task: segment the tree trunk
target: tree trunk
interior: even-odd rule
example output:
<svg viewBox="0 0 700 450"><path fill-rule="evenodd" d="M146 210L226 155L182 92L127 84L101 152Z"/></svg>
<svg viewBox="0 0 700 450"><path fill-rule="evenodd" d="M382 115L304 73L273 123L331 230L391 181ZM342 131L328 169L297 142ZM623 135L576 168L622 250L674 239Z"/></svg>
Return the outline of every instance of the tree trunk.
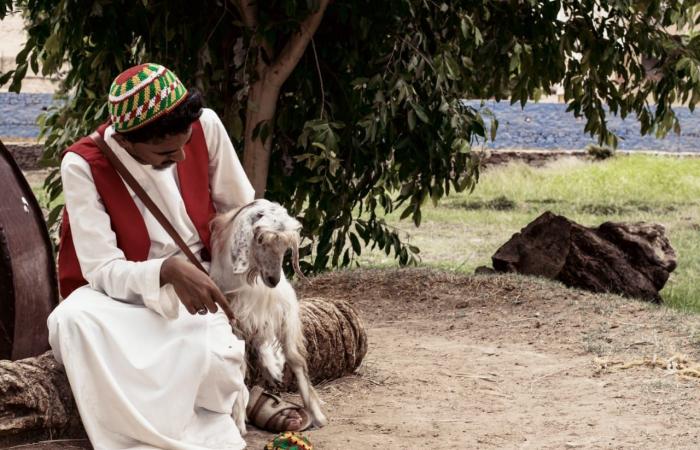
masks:
<svg viewBox="0 0 700 450"><path fill-rule="evenodd" d="M299 30L291 35L288 41L277 56L273 53L273 45L261 36L256 36L258 25L258 12L256 2L252 0L237 0L233 2L238 9L245 25L254 35L250 42L251 50L257 55L255 66L255 80L250 86L246 111L246 116L243 166L255 190L255 198L263 198L265 194L272 144L272 135L277 102L281 87L297 65L318 27L330 0L320 0L318 8L299 24Z"/></svg>
<svg viewBox="0 0 700 450"><path fill-rule="evenodd" d="M0 448L48 439L83 438L85 434L66 375L49 351L37 357L16 361L0 360ZM310 299L300 302L300 315L307 345L309 373L312 383L335 379L354 372L363 360L367 350L367 337L361 320L352 307L346 302L338 300ZM286 390L296 389L296 384L287 368L281 389ZM251 375L254 381L259 372L252 367Z"/></svg>
<svg viewBox="0 0 700 450"><path fill-rule="evenodd" d="M248 106L246 116L244 152L244 168L254 188L256 198L263 198L266 190L266 182L268 174L272 141L272 130L279 93L279 89L264 78L254 83L249 90ZM257 135L253 136L256 130Z"/></svg>

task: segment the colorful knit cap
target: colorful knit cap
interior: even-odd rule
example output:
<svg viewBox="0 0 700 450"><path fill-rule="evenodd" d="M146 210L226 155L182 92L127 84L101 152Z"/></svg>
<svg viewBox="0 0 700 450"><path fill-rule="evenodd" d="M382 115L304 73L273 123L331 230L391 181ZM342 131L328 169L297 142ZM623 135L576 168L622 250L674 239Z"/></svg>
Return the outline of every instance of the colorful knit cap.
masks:
<svg viewBox="0 0 700 450"><path fill-rule="evenodd" d="M265 445L265 450L313 450L313 447L309 440L304 436L295 432L285 432L278 435Z"/></svg>
<svg viewBox="0 0 700 450"><path fill-rule="evenodd" d="M115 130L119 132L132 131L149 123L175 108L179 103L187 97L187 90L176 76L169 70L163 66L151 63L147 63L132 67L121 73L113 82L110 89L108 107L110 118Z"/></svg>

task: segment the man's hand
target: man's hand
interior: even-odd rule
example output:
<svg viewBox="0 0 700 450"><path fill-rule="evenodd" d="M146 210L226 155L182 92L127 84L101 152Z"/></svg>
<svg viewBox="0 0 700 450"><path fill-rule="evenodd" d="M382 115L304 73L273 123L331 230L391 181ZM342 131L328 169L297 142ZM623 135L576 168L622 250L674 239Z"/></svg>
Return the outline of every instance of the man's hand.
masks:
<svg viewBox="0 0 700 450"><path fill-rule="evenodd" d="M234 319L233 313L225 297L207 274L201 271L183 257L170 257L161 265L160 278L161 286L171 283L181 301L190 314L196 314L198 310L205 309L211 313L215 313L220 306L230 321Z"/></svg>

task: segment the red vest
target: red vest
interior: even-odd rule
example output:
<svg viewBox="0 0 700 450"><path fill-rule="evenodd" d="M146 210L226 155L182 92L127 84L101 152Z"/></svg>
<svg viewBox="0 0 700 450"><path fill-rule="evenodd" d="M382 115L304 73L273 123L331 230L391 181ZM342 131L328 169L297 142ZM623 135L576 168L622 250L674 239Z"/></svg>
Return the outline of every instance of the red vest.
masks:
<svg viewBox="0 0 700 450"><path fill-rule="evenodd" d="M116 236L118 246L124 253L128 261L145 261L148 257L150 246L150 240L144 220L121 178L99 149L89 137L84 137L63 152L75 152L89 163L96 189L111 220L111 227ZM196 121L192 126L192 137L185 147L186 158L177 164L180 190L188 215L196 228L206 249L210 250L210 233L208 224L215 214L215 210L209 188L209 155L200 121ZM73 242L67 211L64 207L58 261L59 284L61 296L65 298L77 288L87 283L83 276ZM107 125L101 125L97 131L103 136Z"/></svg>

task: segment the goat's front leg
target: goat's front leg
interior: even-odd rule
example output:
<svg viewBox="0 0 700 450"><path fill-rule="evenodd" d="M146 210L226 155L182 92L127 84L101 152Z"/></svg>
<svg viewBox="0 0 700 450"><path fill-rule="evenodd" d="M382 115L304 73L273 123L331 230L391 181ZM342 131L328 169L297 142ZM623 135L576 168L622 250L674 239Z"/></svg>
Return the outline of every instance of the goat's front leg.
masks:
<svg viewBox="0 0 700 450"><path fill-rule="evenodd" d="M282 350L287 362L296 378L299 389L305 408L310 411L315 426L320 428L327 424L327 419L321 410L319 397L309 380L308 369L306 358L306 349L300 324L297 319L296 323L288 323L282 341Z"/></svg>
<svg viewBox="0 0 700 450"><path fill-rule="evenodd" d="M243 386L237 397L233 407L232 416L236 425L240 432L241 436L245 436L247 434L246 419L246 410L249 399L249 392L247 387L244 383ZM244 357L244 359L241 368L243 379L245 379L247 368L247 363Z"/></svg>
<svg viewBox="0 0 700 450"><path fill-rule="evenodd" d="M282 382L285 359L281 352L280 345L276 339L271 338L260 342L259 341L256 347L258 355L258 359L259 365L263 367L263 375L267 381L274 385Z"/></svg>

